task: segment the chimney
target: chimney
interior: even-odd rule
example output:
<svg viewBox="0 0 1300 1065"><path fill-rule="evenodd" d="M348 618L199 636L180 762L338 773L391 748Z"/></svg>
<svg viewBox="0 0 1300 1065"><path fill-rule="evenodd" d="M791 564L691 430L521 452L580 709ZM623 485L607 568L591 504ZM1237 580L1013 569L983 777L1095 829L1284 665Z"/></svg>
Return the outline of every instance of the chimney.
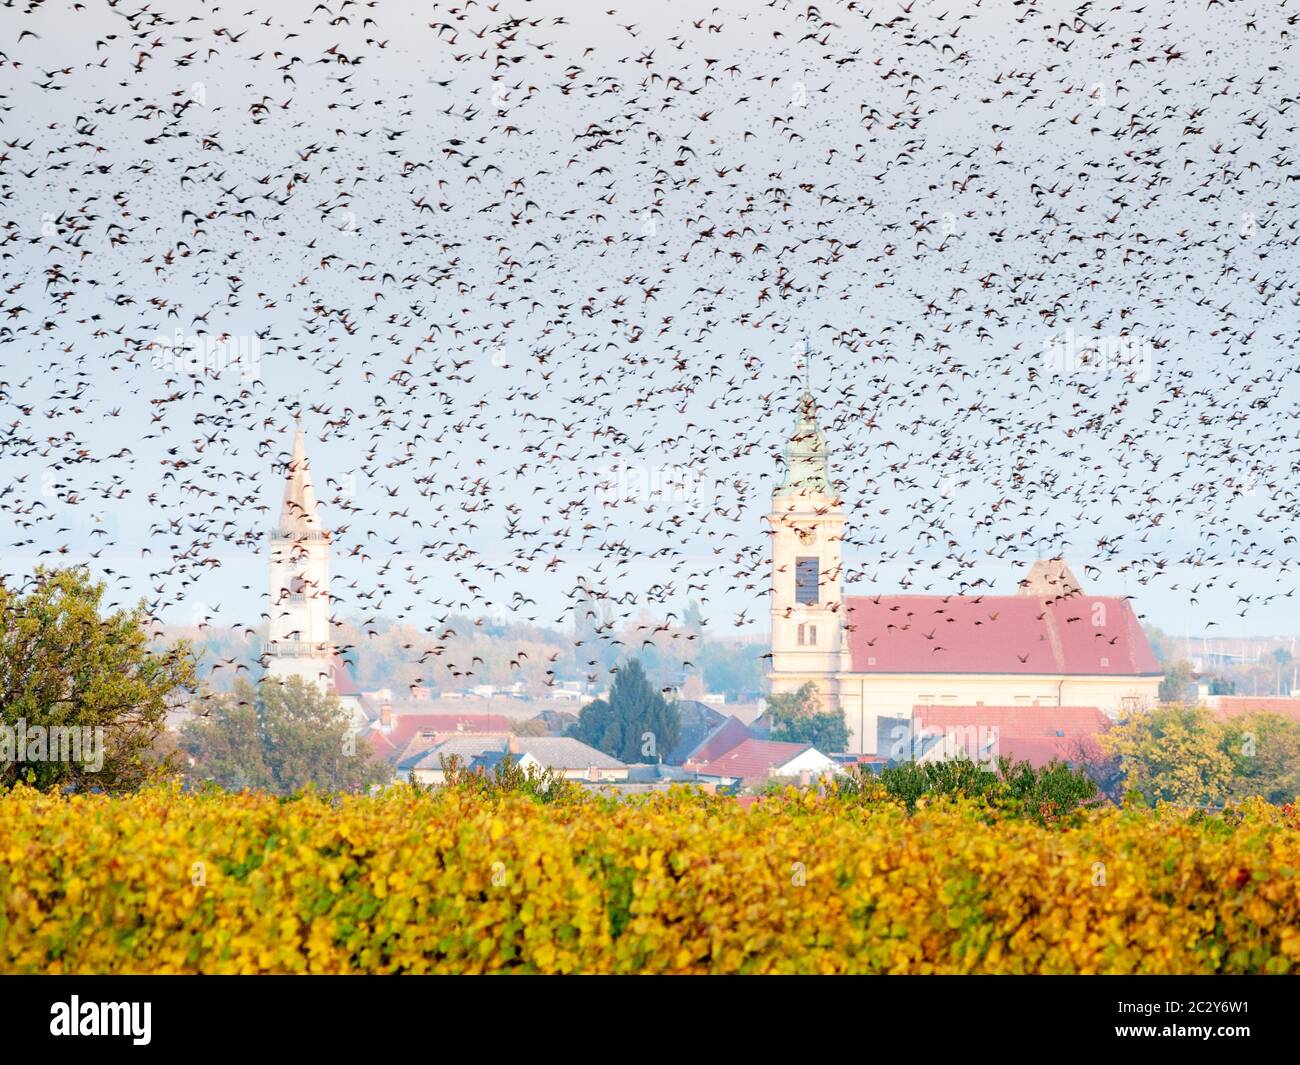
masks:
<svg viewBox="0 0 1300 1065"><path fill-rule="evenodd" d="M391 728L392 722L392 707L390 702L384 701L380 707L380 727L386 730Z"/></svg>
<svg viewBox="0 0 1300 1065"><path fill-rule="evenodd" d="M519 753L517 738L514 733L509 733L507 739L507 743L506 750L508 754L515 755Z"/></svg>

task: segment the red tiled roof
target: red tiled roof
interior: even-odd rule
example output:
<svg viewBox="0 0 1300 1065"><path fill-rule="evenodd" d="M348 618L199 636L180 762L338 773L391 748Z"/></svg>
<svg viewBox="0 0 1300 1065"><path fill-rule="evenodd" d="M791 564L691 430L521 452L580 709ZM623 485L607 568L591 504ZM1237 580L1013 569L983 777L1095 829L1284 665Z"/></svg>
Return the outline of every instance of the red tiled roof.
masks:
<svg viewBox="0 0 1300 1065"><path fill-rule="evenodd" d="M1300 723L1300 698L1280 696L1269 697L1233 696L1216 696L1212 701L1213 712L1223 720L1257 712L1264 712L1280 715Z"/></svg>
<svg viewBox="0 0 1300 1065"><path fill-rule="evenodd" d="M699 767L697 773L702 776L735 777L743 780L766 779L770 774L770 770L780 767L810 748L810 744L790 743L749 738L722 755Z"/></svg>
<svg viewBox="0 0 1300 1065"><path fill-rule="evenodd" d="M745 740L754 737L748 725L732 714L692 750L686 755L685 764L702 764L707 763L730 751Z"/></svg>
<svg viewBox="0 0 1300 1065"><path fill-rule="evenodd" d="M392 728L389 734L395 747L402 748L419 733L450 735L462 733L474 733L507 735L511 730L511 719L501 714L402 714L392 716Z"/></svg>
<svg viewBox="0 0 1300 1065"><path fill-rule="evenodd" d="M380 732L369 732L363 735L362 739L370 745L373 757L383 760L391 759L397 753L397 749L392 743L390 737Z"/></svg>
<svg viewBox="0 0 1300 1065"><path fill-rule="evenodd" d="M352 679L342 658L336 654L333 658L331 665L331 689L340 696L351 696L358 695L359 691Z"/></svg>
<svg viewBox="0 0 1300 1065"><path fill-rule="evenodd" d="M403 743L395 742L392 732L387 736L393 748L393 760L395 764L399 764L412 761L442 741L445 737L439 734L422 732L416 734Z"/></svg>
<svg viewBox="0 0 1300 1065"><path fill-rule="evenodd" d="M1094 756L1099 750L1094 738L1109 727L1110 721L1097 707L953 706L914 706L913 711L914 732L919 737L923 730L934 736L946 734L949 729L996 729L996 747L992 753L1027 761L1040 768L1053 759L1069 760L1076 756L1080 746ZM984 738L976 733L977 742Z"/></svg>
<svg viewBox="0 0 1300 1065"><path fill-rule="evenodd" d="M854 672L871 674L902 673L1129 675L1160 676L1161 670L1129 602L1125 598L1081 595L1044 601L1032 596L939 596L909 595L850 597L845 600L848 643Z"/></svg>

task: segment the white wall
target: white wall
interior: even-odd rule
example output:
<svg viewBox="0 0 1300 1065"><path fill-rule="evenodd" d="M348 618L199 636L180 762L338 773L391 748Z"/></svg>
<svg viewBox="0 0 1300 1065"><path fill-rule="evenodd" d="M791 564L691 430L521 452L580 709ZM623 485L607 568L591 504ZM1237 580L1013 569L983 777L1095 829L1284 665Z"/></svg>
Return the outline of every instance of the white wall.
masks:
<svg viewBox="0 0 1300 1065"><path fill-rule="evenodd" d="M875 674L843 674L838 677L839 699L850 733L850 750L858 753L889 754L876 750L877 717L911 717L914 705L999 706L1093 706L1115 719L1132 699L1134 708L1154 705L1161 677L1063 677L1059 675Z"/></svg>

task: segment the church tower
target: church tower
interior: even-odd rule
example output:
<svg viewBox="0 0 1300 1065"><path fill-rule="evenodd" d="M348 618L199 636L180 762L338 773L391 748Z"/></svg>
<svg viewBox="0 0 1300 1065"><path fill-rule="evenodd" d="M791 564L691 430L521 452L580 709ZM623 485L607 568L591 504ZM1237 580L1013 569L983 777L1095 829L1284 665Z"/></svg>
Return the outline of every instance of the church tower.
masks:
<svg viewBox="0 0 1300 1065"><path fill-rule="evenodd" d="M300 423L295 428L293 455L288 467L283 502L278 523L268 534L271 547L268 641L265 646L268 677L281 681L295 675L325 691L330 689L334 654L330 625L329 566L330 534L321 525Z"/></svg>
<svg viewBox="0 0 1300 1065"><path fill-rule="evenodd" d="M793 692L810 680L816 684L822 710L842 709L837 675L851 668L843 627L843 584L841 549L845 519L842 500L829 478L826 438L819 425L816 402L806 379L792 435L785 446L785 477L774 493L769 521L772 532L771 644L771 685L773 694ZM809 356L805 341L805 368Z"/></svg>

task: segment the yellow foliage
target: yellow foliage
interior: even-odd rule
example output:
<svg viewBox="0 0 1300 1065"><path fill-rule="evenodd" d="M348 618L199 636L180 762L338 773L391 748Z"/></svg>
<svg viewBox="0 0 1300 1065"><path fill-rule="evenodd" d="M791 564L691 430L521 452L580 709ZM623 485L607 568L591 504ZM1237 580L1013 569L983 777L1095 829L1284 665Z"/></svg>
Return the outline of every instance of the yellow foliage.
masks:
<svg viewBox="0 0 1300 1065"><path fill-rule="evenodd" d="M1300 827L1291 814L1258 802L1228 820L1164 810L1092 811L1061 827L997 818L973 804L932 803L912 815L890 803L853 804L814 796L768 799L745 810L733 801L681 792L630 801L544 805L516 795L489 800L448 789L430 795L398 788L380 797L280 799L258 794L211 796L152 788L126 797L50 795L19 787L0 798L0 971L70 973L640 972L869 973L1179 973L1300 972Z"/></svg>

